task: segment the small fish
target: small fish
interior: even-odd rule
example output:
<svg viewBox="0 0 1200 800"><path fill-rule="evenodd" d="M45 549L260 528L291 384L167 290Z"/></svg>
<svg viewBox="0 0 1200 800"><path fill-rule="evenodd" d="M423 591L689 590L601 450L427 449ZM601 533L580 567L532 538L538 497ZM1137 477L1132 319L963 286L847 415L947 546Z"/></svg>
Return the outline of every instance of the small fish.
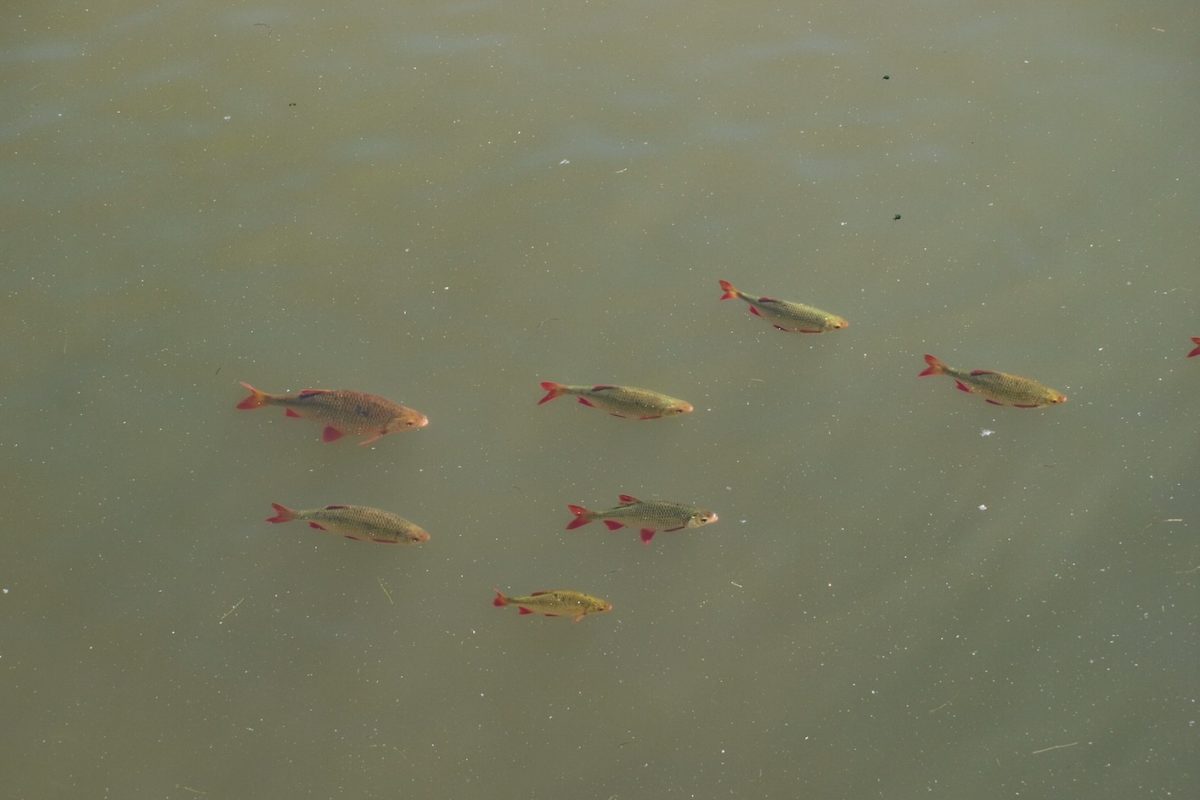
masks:
<svg viewBox="0 0 1200 800"><path fill-rule="evenodd" d="M1200 356L1200 346L1198 346L1188 353L1188 357ZM1191 337L1192 342L1197 345L1200 345L1200 337Z"/></svg>
<svg viewBox="0 0 1200 800"><path fill-rule="evenodd" d="M1032 408L1063 403L1068 400L1065 395L1038 382L1028 378L986 370L965 371L948 366L932 355L924 355L928 368L921 372L918 377L946 374L954 378L958 389L970 393L980 393L990 404L1013 406L1019 408Z"/></svg>
<svg viewBox="0 0 1200 800"><path fill-rule="evenodd" d="M520 615L539 614L549 617L570 616L576 624L589 614L610 612L613 608L612 604L602 599L571 590L552 590L535 592L527 596L506 596L499 589L495 589L494 606L501 607L513 604L518 606Z"/></svg>
<svg viewBox="0 0 1200 800"><path fill-rule="evenodd" d="M285 406L286 416L310 419L324 424L323 441L333 442L345 435L369 434L359 445L368 445L390 433L421 428L428 424L428 418L419 412L377 395L351 390L334 390L306 389L295 395L276 395L260 391L247 383L240 382L252 394L238 404L236 408L248 410L270 405Z"/></svg>
<svg viewBox="0 0 1200 800"><path fill-rule="evenodd" d="M674 502L654 500L645 502L629 495L621 494L619 507L604 511L592 511L577 505L567 505L574 517L565 529L572 530L596 520L601 520L611 532L627 526L639 528L641 541L648 545L657 531L677 531L689 528L696 528L718 521L718 515L714 512Z"/></svg>
<svg viewBox="0 0 1200 800"><path fill-rule="evenodd" d="M579 404L604 410L617 417L639 419L655 419L660 417L691 413L694 409L690 403L653 391L641 388L609 385L575 386L546 381L539 384L548 393L538 401L539 405L563 395L577 395Z"/></svg>
<svg viewBox="0 0 1200 800"><path fill-rule="evenodd" d="M276 516L267 518L267 522L280 523L297 520L306 521L311 528L336 534L358 541L370 541L382 543L421 543L429 541L430 535L419 526L393 513L365 506L341 505L328 505L321 509L303 510L292 510L280 504L272 503Z"/></svg>
<svg viewBox="0 0 1200 800"><path fill-rule="evenodd" d="M720 300L739 298L748 303L750 313L766 320L779 330L787 332L818 333L847 328L849 324L844 318L811 306L765 297L756 298L738 290L728 281L720 280L720 286L725 291Z"/></svg>

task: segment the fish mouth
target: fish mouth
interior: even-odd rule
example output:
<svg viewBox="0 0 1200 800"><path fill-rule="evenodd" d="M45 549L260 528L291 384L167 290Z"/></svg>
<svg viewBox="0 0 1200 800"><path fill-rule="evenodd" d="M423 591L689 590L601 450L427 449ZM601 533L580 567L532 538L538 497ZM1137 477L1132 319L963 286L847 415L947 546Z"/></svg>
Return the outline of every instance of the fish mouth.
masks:
<svg viewBox="0 0 1200 800"><path fill-rule="evenodd" d="M413 537L413 541L416 543L424 543L430 541L430 534L422 530L416 533Z"/></svg>
<svg viewBox="0 0 1200 800"><path fill-rule="evenodd" d="M694 412L694 407L690 403L684 402L675 407L676 412L682 414L688 414Z"/></svg>
<svg viewBox="0 0 1200 800"><path fill-rule="evenodd" d="M414 427L419 428L417 429L426 427L429 423L429 419L424 415L420 415L414 422Z"/></svg>

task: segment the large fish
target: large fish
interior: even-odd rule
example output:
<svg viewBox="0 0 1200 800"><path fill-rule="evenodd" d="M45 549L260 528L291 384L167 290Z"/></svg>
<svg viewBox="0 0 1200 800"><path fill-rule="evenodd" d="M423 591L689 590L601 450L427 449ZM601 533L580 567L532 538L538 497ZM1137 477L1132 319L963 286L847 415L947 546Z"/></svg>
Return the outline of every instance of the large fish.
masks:
<svg viewBox="0 0 1200 800"><path fill-rule="evenodd" d="M340 535L353 540L386 543L423 543L430 539L429 534L419 526L393 513L370 507L347 505L329 505L320 509L304 510L294 510L272 502L276 516L268 518L267 522L280 523L296 520L305 521L312 528Z"/></svg>
<svg viewBox="0 0 1200 800"><path fill-rule="evenodd" d="M495 589L494 607L502 607L512 604L518 606L520 615L539 614L549 617L570 616L576 624L588 614L608 612L612 610L612 604L602 599L571 590L552 590L535 592L527 596L506 596L499 589Z"/></svg>
<svg viewBox="0 0 1200 800"><path fill-rule="evenodd" d="M1188 353L1188 357L1200 356L1200 347L1198 346ZM1200 341L1200 337L1191 337L1193 344L1200 345Z"/></svg>
<svg viewBox="0 0 1200 800"><path fill-rule="evenodd" d="M616 417L639 419L649 419L691 413L694 407L688 402L653 391L634 387L607 385L584 386L580 385L566 385L547 381L540 384L547 394L539 400L539 405L563 395L576 395L580 404L604 410Z"/></svg>
<svg viewBox="0 0 1200 800"><path fill-rule="evenodd" d="M749 305L749 312L764 319L783 332L818 333L847 328L849 323L842 317L808 305L780 300L768 297L755 297L738 290L727 280L719 280L723 293L721 300L740 298Z"/></svg>
<svg viewBox="0 0 1200 800"><path fill-rule="evenodd" d="M925 354L925 360L928 366L918 377L946 374L954 378L958 389L965 392L981 394L988 403L1023 408L1033 408L1064 403L1068 399L1065 395L1034 380L1009 374L987 370L960 370L947 365L934 356Z"/></svg>
<svg viewBox="0 0 1200 800"><path fill-rule="evenodd" d="M642 501L634 497L622 494L619 498L620 504L615 508L604 511L592 511L577 505L567 505L574 517L566 527L567 530L573 530L595 520L601 520L609 530L616 530L627 526L639 529L642 542L648 545L657 531L675 531L703 526L718 521L718 515L711 511L679 503L658 500Z"/></svg>
<svg viewBox="0 0 1200 800"><path fill-rule="evenodd" d="M284 406L287 416L314 420L324 424L323 441L332 442L347 434L368 436L359 444L366 446L389 433L422 428L428 424L428 419L422 413L377 395L351 390L306 389L295 395L268 394L242 381L242 386L252 393L237 405L238 409L254 409L269 405Z"/></svg>

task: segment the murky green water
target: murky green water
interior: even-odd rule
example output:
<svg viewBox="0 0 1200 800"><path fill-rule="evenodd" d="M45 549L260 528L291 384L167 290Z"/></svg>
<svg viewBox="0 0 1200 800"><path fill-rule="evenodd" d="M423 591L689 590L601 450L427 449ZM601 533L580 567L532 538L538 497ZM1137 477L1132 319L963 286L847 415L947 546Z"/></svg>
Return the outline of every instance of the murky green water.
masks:
<svg viewBox="0 0 1200 800"><path fill-rule="evenodd" d="M1198 15L1193 3L827 3L177 3L17 3L3 27L0 353L0 469L9 525L0 542L0 765L5 797L222 798L1184 798L1197 794L1199 360L1183 358L1200 329L1196 252ZM361 449L275 411L236 412L240 379L275 392L314 386L374 391L425 411L432 424ZM271 504L375 504L419 522L434 538L418 548L371 546L265 521ZM693 502L720 512L719 524L638 544L636 532L565 531L568 503L607 509L620 493ZM684 418L628 423L562 400L538 408L541 380L645 385L692 402ZM1028 411L991 407L942 378L916 379L926 352L959 366L1029 374L1069 394L1065 407ZM782 335L719 296L718 279L846 315L850 329L820 336ZM492 586L514 593L569 587L611 599L616 610L573 625L491 607Z"/></svg>

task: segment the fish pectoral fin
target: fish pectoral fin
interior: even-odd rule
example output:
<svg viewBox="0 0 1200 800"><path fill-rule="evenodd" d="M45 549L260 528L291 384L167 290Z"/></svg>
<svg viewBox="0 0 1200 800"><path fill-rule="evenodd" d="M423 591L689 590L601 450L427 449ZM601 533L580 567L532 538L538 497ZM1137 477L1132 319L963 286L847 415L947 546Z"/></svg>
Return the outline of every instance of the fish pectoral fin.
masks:
<svg viewBox="0 0 1200 800"><path fill-rule="evenodd" d="M370 445L384 436L384 432L378 432L358 443L361 446L366 446Z"/></svg>

